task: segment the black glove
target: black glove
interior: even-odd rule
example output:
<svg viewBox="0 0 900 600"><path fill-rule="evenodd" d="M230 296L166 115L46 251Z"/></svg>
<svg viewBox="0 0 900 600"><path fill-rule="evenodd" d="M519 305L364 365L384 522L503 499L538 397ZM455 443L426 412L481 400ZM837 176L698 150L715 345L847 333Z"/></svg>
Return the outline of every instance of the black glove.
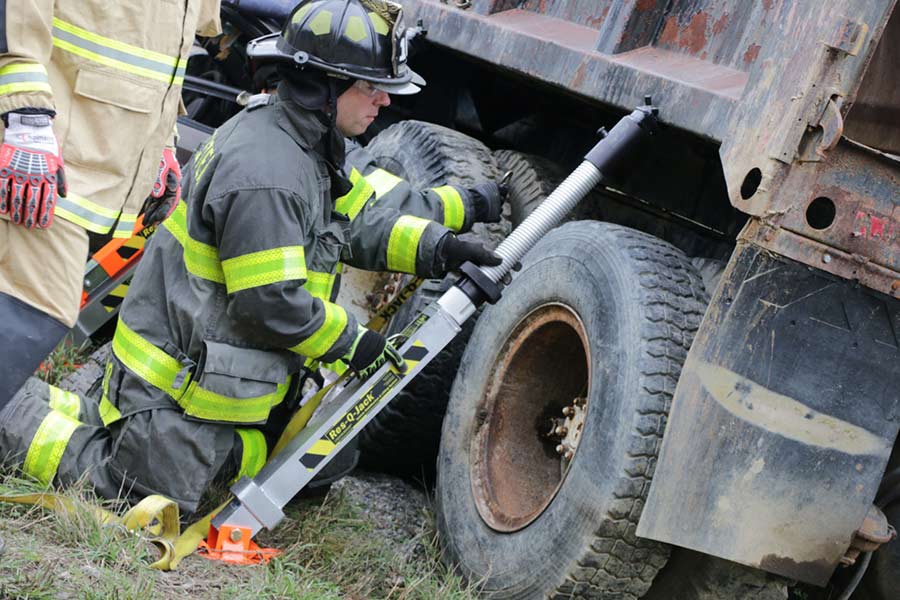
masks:
<svg viewBox="0 0 900 600"><path fill-rule="evenodd" d="M453 234L448 232L439 240L435 254L435 273L442 274L459 269L462 264L469 261L478 266L499 266L503 260L492 251L487 249L481 243L462 241Z"/></svg>
<svg viewBox="0 0 900 600"><path fill-rule="evenodd" d="M474 211L474 222L482 222L491 223L500 221L502 209L502 204L505 197L499 185L493 182L481 183L468 190Z"/></svg>
<svg viewBox="0 0 900 600"><path fill-rule="evenodd" d="M353 371L357 373L360 379L364 379L368 377L388 361L394 364L398 371L405 373L407 369L405 361L396 348L381 334L372 330L360 326L355 340L348 353L342 360L348 364Z"/></svg>

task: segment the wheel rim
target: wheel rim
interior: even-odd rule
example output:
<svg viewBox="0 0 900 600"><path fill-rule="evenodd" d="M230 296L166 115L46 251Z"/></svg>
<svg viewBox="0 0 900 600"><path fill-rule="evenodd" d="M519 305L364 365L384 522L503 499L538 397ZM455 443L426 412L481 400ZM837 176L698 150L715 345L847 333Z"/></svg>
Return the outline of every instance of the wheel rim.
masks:
<svg viewBox="0 0 900 600"><path fill-rule="evenodd" d="M586 332L582 322L570 308L558 303L541 305L520 321L506 341L493 368L487 392L481 400L476 413L477 430L472 443L472 486L477 510L486 524L497 531L512 532L528 526L548 507L559 490L577 453L582 428L588 408L590 372L590 358Z"/></svg>

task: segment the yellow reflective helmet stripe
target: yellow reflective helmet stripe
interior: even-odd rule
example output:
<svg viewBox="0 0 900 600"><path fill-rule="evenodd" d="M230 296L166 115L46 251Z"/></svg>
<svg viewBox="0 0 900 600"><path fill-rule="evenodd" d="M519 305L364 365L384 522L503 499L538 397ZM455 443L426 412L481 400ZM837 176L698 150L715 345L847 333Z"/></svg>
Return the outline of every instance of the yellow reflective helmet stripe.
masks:
<svg viewBox="0 0 900 600"><path fill-rule="evenodd" d="M103 234L107 233L112 229L120 215L120 211L106 208L74 193L69 192L66 197L59 197L53 214L78 225L91 232ZM130 225L133 230L134 221ZM131 232L129 229L129 237Z"/></svg>
<svg viewBox="0 0 900 600"><path fill-rule="evenodd" d="M27 64L18 64L8 65L0 69L0 95L23 92L52 92L49 82L47 71L43 65L35 63Z"/></svg>
<svg viewBox="0 0 900 600"><path fill-rule="evenodd" d="M373 188L363 176L353 167L350 176L350 180L353 185L352 189L345 195L339 198L335 202L335 211L346 216L352 221L362 209L373 193Z"/></svg>
<svg viewBox="0 0 900 600"><path fill-rule="evenodd" d="M443 187L433 188L433 191L438 194L442 202L444 210L443 226L457 232L462 228L465 218L465 208L460 194L458 190L451 186L441 186Z"/></svg>
<svg viewBox="0 0 900 600"><path fill-rule="evenodd" d="M359 16L350 16L347 20L344 32L345 37L357 43L368 38L368 33L366 29L364 21Z"/></svg>
<svg viewBox="0 0 900 600"><path fill-rule="evenodd" d="M173 383L183 369L182 364L177 360L158 348L135 332L120 318L113 339L113 353L126 367L147 382L177 399L184 385L177 390L172 387ZM188 373L185 378L185 384L190 377Z"/></svg>
<svg viewBox="0 0 900 600"><path fill-rule="evenodd" d="M333 16L332 11L320 10L317 15L310 20L309 25L310 30L317 36L324 35L330 33Z"/></svg>
<svg viewBox="0 0 900 600"><path fill-rule="evenodd" d="M229 294L247 289L285 281L306 279L307 275L304 251L303 246L289 246L255 252L224 260L221 264L225 279L226 290Z"/></svg>
<svg viewBox="0 0 900 600"><path fill-rule="evenodd" d="M299 23L303 18L312 8L312 3L309 3L298 9L292 18L292 23Z"/></svg>
<svg viewBox="0 0 900 600"><path fill-rule="evenodd" d="M65 414L51 409L39 426L29 446L23 466L23 471L45 485L49 485L55 476L62 457L72 435L81 423Z"/></svg>
<svg viewBox="0 0 900 600"><path fill-rule="evenodd" d="M265 438L262 432L258 429L246 428L237 428L236 430L240 437L242 442L242 447L241 464L238 473L235 478L235 482L242 477L254 477L262 468L265 465L267 457L267 446Z"/></svg>
<svg viewBox="0 0 900 600"><path fill-rule="evenodd" d="M289 350L311 358L317 358L327 353L337 341L347 325L348 318L345 310L338 305L327 301L323 301L325 316L322 325L302 342Z"/></svg>
<svg viewBox="0 0 900 600"><path fill-rule="evenodd" d="M386 194L403 181L401 178L383 169L376 169L364 176L375 191L376 198L379 198Z"/></svg>
<svg viewBox="0 0 900 600"><path fill-rule="evenodd" d="M309 271L307 274L307 279L303 287L312 296L326 302L330 302L332 293L336 279L336 275L323 272Z"/></svg>
<svg viewBox="0 0 900 600"><path fill-rule="evenodd" d="M371 21L376 32L381 35L386 35L390 32L390 27L386 20L378 14L374 12L369 12L368 14L370 21Z"/></svg>
<svg viewBox="0 0 900 600"><path fill-rule="evenodd" d="M387 253L387 270L414 274L419 241L423 232L431 221L424 219L407 215L402 215L393 226L389 239Z"/></svg>
<svg viewBox="0 0 900 600"><path fill-rule="evenodd" d="M77 420L79 418L81 405L80 397L74 393L66 391L51 385L49 388L49 407Z"/></svg>
<svg viewBox="0 0 900 600"><path fill-rule="evenodd" d="M163 223L163 227L171 233L183 248L183 258L186 269L195 276L217 283L224 284L225 278L219 258L218 251L214 246L197 241L189 236L187 228L187 209L184 201L180 201L173 213Z"/></svg>
<svg viewBox="0 0 900 600"><path fill-rule="evenodd" d="M131 74L168 83L182 84L187 63L185 59L165 55L99 35L54 17L52 32L54 46L60 49L103 65Z"/></svg>

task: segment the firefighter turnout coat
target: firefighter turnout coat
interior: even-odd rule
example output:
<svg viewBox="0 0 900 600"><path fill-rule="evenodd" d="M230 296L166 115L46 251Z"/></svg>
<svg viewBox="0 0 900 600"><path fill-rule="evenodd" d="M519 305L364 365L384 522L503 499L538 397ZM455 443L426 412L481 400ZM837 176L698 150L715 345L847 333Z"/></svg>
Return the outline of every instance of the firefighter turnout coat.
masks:
<svg viewBox="0 0 900 600"><path fill-rule="evenodd" d="M79 407L81 422L62 415L60 393L33 380L0 416L0 451L24 457L24 470L42 481L67 484L87 471L99 494L109 497L125 491L138 498L155 492L171 497L187 512L194 511L203 492L214 479L256 474L266 461L272 422L294 395L303 363L334 361L347 353L358 330L354 317L335 302L342 263L369 270L392 270L432 277L436 242L449 230L468 230L475 210L466 191L447 186L416 193L407 182L375 167L362 149L352 153L356 167L343 166L344 141L320 115L301 108L284 94L276 98L263 97L221 127L195 154L183 175L184 200L151 238L122 307L99 403L69 398L68 404ZM55 457L48 461L27 460L38 455Z"/></svg>
<svg viewBox="0 0 900 600"><path fill-rule="evenodd" d="M55 110L54 129L62 150L69 193L57 203L55 215L99 234L112 232L119 237L130 237L139 211L156 178L161 151L173 134L187 59L196 33L214 36L219 30L219 0L196 0L149 2L142 0L118 0L110 3L97 0L7 0L4 5L5 23L0 32L0 114L29 106Z"/></svg>

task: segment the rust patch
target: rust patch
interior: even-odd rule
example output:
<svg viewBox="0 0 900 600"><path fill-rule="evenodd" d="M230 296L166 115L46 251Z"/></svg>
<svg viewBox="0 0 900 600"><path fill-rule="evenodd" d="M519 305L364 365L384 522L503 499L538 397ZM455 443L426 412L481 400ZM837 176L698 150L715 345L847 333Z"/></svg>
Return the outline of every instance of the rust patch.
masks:
<svg viewBox="0 0 900 600"><path fill-rule="evenodd" d="M571 87L576 88L576 89L580 88L584 80L586 73L587 61L583 60L577 69L571 81Z"/></svg>
<svg viewBox="0 0 900 600"><path fill-rule="evenodd" d="M695 54L701 51L707 43L706 30L708 22L708 13L700 11L692 17L691 22L684 30L678 45L684 48Z"/></svg>
<svg viewBox="0 0 900 600"><path fill-rule="evenodd" d="M763 6L766 11L770 10L773 8L774 4L774 0L763 0Z"/></svg>
<svg viewBox="0 0 900 600"><path fill-rule="evenodd" d="M596 27L603 23L608 15L610 9L610 5L607 5L599 16L592 18L587 18L587 24L592 27Z"/></svg>
<svg viewBox="0 0 900 600"><path fill-rule="evenodd" d="M729 21L729 15L726 11L714 24L712 30L713 34L717 35L722 33L728 25Z"/></svg>
<svg viewBox="0 0 900 600"><path fill-rule="evenodd" d="M665 26L659 37L659 44L675 44L678 38L679 32L677 21L677 16L671 15L666 18Z"/></svg>
<svg viewBox="0 0 900 600"><path fill-rule="evenodd" d="M657 4L657 0L637 0L635 7L635 10L639 12L644 12L651 11L655 9Z"/></svg>
<svg viewBox="0 0 900 600"><path fill-rule="evenodd" d="M706 30L709 18L706 12L701 11L695 14L688 25L682 29L678 24L676 16L668 16L664 28L659 38L659 44L670 44L686 50L692 54L699 54L704 48L707 42Z"/></svg>
<svg viewBox="0 0 900 600"><path fill-rule="evenodd" d="M744 53L743 58L744 63L753 63L758 57L761 47L759 44L751 44Z"/></svg>

